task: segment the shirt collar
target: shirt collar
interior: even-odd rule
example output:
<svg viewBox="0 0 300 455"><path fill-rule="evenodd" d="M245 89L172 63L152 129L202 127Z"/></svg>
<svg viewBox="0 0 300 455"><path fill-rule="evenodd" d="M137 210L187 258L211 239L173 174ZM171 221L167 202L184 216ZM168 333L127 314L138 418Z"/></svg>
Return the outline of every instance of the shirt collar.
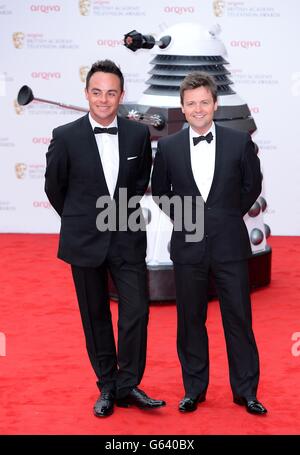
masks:
<svg viewBox="0 0 300 455"><path fill-rule="evenodd" d="M215 140L216 136L215 129L215 125L214 121L213 121L211 126L208 131L204 134L205 136L210 132L211 132L213 136L213 140ZM189 133L191 139L191 141L193 137L197 137L202 135L197 132L190 126L189 128L190 132ZM212 140L211 144L213 142Z"/></svg>
<svg viewBox="0 0 300 455"><path fill-rule="evenodd" d="M117 121L117 115L114 119L110 124L106 126L102 125L94 120L89 111L89 120L93 130L94 130L95 127L108 128L112 127L116 127L118 126Z"/></svg>

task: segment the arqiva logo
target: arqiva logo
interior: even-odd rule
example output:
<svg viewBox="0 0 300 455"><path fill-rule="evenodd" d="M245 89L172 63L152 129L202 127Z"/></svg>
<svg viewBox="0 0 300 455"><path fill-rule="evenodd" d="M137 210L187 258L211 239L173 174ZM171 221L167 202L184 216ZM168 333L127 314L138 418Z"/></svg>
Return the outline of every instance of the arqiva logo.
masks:
<svg viewBox="0 0 300 455"><path fill-rule="evenodd" d="M52 79L60 79L61 77L61 73L59 72L32 72L31 75L32 78L43 79L47 80Z"/></svg>
<svg viewBox="0 0 300 455"><path fill-rule="evenodd" d="M246 49L253 48L257 48L261 47L261 42L257 40L233 40L229 43L233 47L241 47Z"/></svg>
<svg viewBox="0 0 300 455"><path fill-rule="evenodd" d="M40 144L49 145L49 144L51 140L51 138L49 137L33 137L32 142L35 144Z"/></svg>
<svg viewBox="0 0 300 455"><path fill-rule="evenodd" d="M115 47L120 46L124 44L124 42L123 40L111 39L98 39L97 42L98 45L100 46Z"/></svg>
<svg viewBox="0 0 300 455"><path fill-rule="evenodd" d="M61 7L58 5L32 5L31 4L30 9L32 12L39 12L48 14L50 12L59 12L61 11Z"/></svg>
<svg viewBox="0 0 300 455"><path fill-rule="evenodd" d="M187 13L194 13L195 11L195 10L194 6L165 6L164 8L164 12L167 13L173 13L181 15Z"/></svg>
<svg viewBox="0 0 300 455"><path fill-rule="evenodd" d="M51 205L49 201L33 201L33 207L36 208L41 208L50 209L51 207Z"/></svg>

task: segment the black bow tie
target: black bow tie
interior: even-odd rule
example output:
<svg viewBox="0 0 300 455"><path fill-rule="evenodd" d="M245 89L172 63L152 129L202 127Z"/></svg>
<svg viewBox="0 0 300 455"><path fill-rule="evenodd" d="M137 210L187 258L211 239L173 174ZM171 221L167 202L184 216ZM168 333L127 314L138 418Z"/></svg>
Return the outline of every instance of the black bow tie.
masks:
<svg viewBox="0 0 300 455"><path fill-rule="evenodd" d="M205 140L209 143L213 140L213 136L212 132L210 132L205 136L203 136L193 137L193 142L194 146L198 144L200 142Z"/></svg>
<svg viewBox="0 0 300 455"><path fill-rule="evenodd" d="M95 127L94 130L94 132L95 134L104 133L116 135L118 131L118 129L117 127L103 128L99 127Z"/></svg>

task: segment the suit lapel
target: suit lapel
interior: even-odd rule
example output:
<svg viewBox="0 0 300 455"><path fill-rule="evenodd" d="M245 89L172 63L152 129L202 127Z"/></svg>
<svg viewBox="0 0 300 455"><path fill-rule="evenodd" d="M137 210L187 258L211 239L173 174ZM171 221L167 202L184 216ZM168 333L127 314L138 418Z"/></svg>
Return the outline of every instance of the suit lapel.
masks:
<svg viewBox="0 0 300 455"><path fill-rule="evenodd" d="M118 128L118 137L119 159L119 170L115 189L114 196L115 199L118 198L118 190L121 185L123 180L123 176L125 168L126 168L127 144L126 125L124 125L123 119L118 116L117 118Z"/></svg>
<svg viewBox="0 0 300 455"><path fill-rule="evenodd" d="M98 182L101 185L103 194L109 194L102 165L98 148L95 136L87 114L83 119L83 126L81 132L81 140L83 141L85 153L90 153L90 160L93 168L91 171L94 175L94 181Z"/></svg>
<svg viewBox="0 0 300 455"><path fill-rule="evenodd" d="M179 143L179 149L181 154L182 149L183 150L186 169L187 171L187 175L190 181L191 183L192 181L193 191L199 195L200 195L200 192L194 178L194 175L192 170L191 159L190 143L189 136L189 131L190 127L186 128L182 131L181 139L181 143Z"/></svg>
<svg viewBox="0 0 300 455"><path fill-rule="evenodd" d="M222 128L220 128L216 123L215 126L216 137L215 156L215 162L213 178L211 186L206 202L206 204L208 204L213 196L218 180L221 164L221 159L222 155L221 151L222 137Z"/></svg>

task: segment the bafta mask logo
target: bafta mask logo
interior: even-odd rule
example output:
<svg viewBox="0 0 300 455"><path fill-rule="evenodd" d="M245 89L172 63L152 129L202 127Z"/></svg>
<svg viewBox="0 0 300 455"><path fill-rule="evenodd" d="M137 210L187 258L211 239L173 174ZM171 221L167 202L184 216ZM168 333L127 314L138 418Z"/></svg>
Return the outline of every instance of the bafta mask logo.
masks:
<svg viewBox="0 0 300 455"><path fill-rule="evenodd" d="M225 1L223 0L214 0L213 3L213 11L215 16L219 17L223 16L225 8Z"/></svg>
<svg viewBox="0 0 300 455"><path fill-rule="evenodd" d="M24 107L20 105L16 99L14 101L14 108L17 115L21 115L24 111Z"/></svg>
<svg viewBox="0 0 300 455"><path fill-rule="evenodd" d="M87 66L81 66L79 69L79 73L81 82L85 83L86 81L87 74L89 70L89 67Z"/></svg>
<svg viewBox="0 0 300 455"><path fill-rule="evenodd" d="M79 7L80 13L82 16L86 16L90 14L91 1L89 0L79 0Z"/></svg>
<svg viewBox="0 0 300 455"><path fill-rule="evenodd" d="M20 179L24 179L26 175L27 165L24 163L16 163L15 166L15 173L17 178Z"/></svg>
<svg viewBox="0 0 300 455"><path fill-rule="evenodd" d="M22 32L14 32L12 36L14 46L16 49L20 49L23 48L24 44L24 42L25 34Z"/></svg>

